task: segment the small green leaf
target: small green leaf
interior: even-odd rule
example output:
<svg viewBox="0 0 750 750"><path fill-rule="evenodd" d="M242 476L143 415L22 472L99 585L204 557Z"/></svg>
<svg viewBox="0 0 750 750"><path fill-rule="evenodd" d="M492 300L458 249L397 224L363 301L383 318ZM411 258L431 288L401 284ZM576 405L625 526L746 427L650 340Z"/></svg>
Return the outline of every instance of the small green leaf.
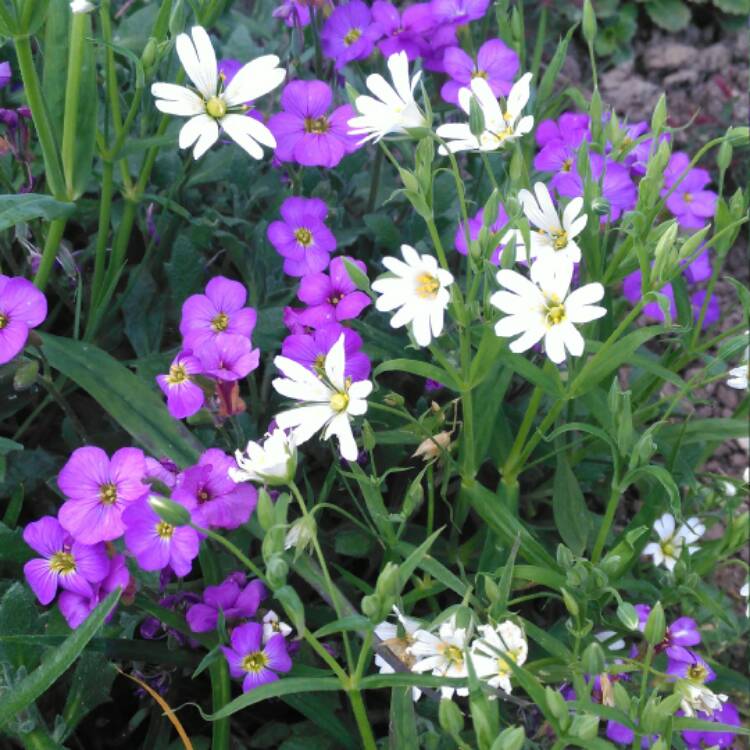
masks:
<svg viewBox="0 0 750 750"><path fill-rule="evenodd" d="M58 201L50 196L32 193L27 194L5 195L0 195L0 231L10 228L19 223L25 223L40 218L48 221L69 217L75 210L75 204Z"/></svg>
<svg viewBox="0 0 750 750"><path fill-rule="evenodd" d="M690 9L680 0L653 0L645 4L646 11L651 19L654 23L667 31L674 32L681 31L690 23L691 17Z"/></svg>
<svg viewBox="0 0 750 750"><path fill-rule="evenodd" d="M382 363L374 370L373 375L375 377L386 372L404 372L434 380L451 389L458 392L462 389L461 385L455 377L447 371L435 365L425 362L415 360L398 358L386 361Z"/></svg>
<svg viewBox="0 0 750 750"><path fill-rule="evenodd" d="M581 555L585 549L592 529L591 516L578 482L563 454L558 454L557 466L555 474L553 492L553 513L556 526L564 543L577 555Z"/></svg>

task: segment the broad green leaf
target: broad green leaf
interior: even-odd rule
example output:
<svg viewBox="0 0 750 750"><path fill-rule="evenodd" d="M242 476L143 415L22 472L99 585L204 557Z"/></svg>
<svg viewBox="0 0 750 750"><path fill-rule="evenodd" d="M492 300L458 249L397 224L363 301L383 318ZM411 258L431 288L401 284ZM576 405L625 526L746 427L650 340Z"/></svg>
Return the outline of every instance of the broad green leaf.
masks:
<svg viewBox="0 0 750 750"><path fill-rule="evenodd" d="M441 527L426 539L420 546L413 550L399 566L399 592L403 589L414 571L427 556L428 551L443 529Z"/></svg>
<svg viewBox="0 0 750 750"><path fill-rule="evenodd" d="M545 371L531 363L526 357L506 351L500 354L499 358L518 375L525 380L531 383L553 397L563 397L564 391L559 376L556 370L553 373Z"/></svg>
<svg viewBox="0 0 750 750"><path fill-rule="evenodd" d="M60 739L64 741L74 731L76 726L92 711L98 706L111 700L110 690L117 673L115 668L102 653L90 652L88 649L82 653L73 673L62 714L65 724L65 735Z"/></svg>
<svg viewBox="0 0 750 750"><path fill-rule="evenodd" d="M640 479L652 479L658 481L666 492L669 500L670 508L671 512L679 518L681 515L681 502L679 489L671 473L661 466L649 465L632 470L623 478L621 486L623 490L635 482Z"/></svg>
<svg viewBox="0 0 750 750"><path fill-rule="evenodd" d="M154 385L153 389L110 355L92 344L41 333L44 352L51 366L73 381L90 394L111 417L151 454L157 457L168 456L182 467L197 462L203 447L182 424L171 417Z"/></svg>
<svg viewBox="0 0 750 750"><path fill-rule="evenodd" d="M31 193L26 194L6 195L0 195L0 231L10 228L19 223L24 223L40 218L49 221L69 217L75 210L75 204L58 201L51 197L46 195Z"/></svg>
<svg viewBox="0 0 750 750"><path fill-rule="evenodd" d="M44 27L44 35L42 75L42 89L45 105L52 127L52 131L58 147L61 145L67 70L67 62L69 43L69 23L71 16L68 3L53 2L49 5Z"/></svg>
<svg viewBox="0 0 750 750"><path fill-rule="evenodd" d="M389 716L389 750L402 750L406 748L415 748L419 747L418 735L415 721L414 702L412 698L412 689L405 687L394 687L391 691L391 698Z"/></svg>
<svg viewBox="0 0 750 750"><path fill-rule="evenodd" d="M556 49L551 59L539 84L535 100L536 104L535 116L538 122L542 120L545 115L548 108L548 103L552 97L553 90L557 82L559 73L565 61L569 44L573 34L577 28L577 24L570 28L564 37L559 41Z"/></svg>
<svg viewBox="0 0 750 750"><path fill-rule="evenodd" d="M658 26L670 32L677 32L685 29L690 22L691 14L689 7L681 0L653 0L645 4L646 11L653 22Z"/></svg>
<svg viewBox="0 0 750 750"><path fill-rule="evenodd" d="M578 482L566 459L563 454L558 454L553 489L553 514L556 526L564 543L569 547L574 554L581 555L586 548L587 542L592 529L591 516Z"/></svg>
<svg viewBox="0 0 750 750"><path fill-rule="evenodd" d="M731 439L746 438L748 434L748 424L746 419L736 418L711 418L707 419L692 420L686 424L682 422L661 425L657 432L659 442L672 442L679 439L681 445L687 445L695 443L714 442L723 442Z"/></svg>
<svg viewBox="0 0 750 750"><path fill-rule="evenodd" d="M440 367L429 363L410 359L399 358L386 361L382 363L374 370L373 375L375 377L386 372L403 372L434 380L457 392L461 390L461 385L452 374Z"/></svg>
<svg viewBox="0 0 750 750"><path fill-rule="evenodd" d="M547 652L558 659L563 663L567 663L572 657L571 651L560 641L543 629L535 625L529 621L521 618L526 634Z"/></svg>

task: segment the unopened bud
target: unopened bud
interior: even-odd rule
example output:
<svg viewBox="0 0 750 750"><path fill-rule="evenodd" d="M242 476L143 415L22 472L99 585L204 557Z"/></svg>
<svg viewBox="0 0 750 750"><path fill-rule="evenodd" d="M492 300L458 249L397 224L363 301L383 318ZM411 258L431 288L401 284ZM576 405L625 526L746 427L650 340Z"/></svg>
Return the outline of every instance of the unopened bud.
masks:
<svg viewBox="0 0 750 750"><path fill-rule="evenodd" d="M446 732L452 736L459 735L464 727L464 722L463 715L459 708L451 699L445 698L440 700L439 709L439 719L440 725Z"/></svg>
<svg viewBox="0 0 750 750"><path fill-rule="evenodd" d="M36 382L39 370L39 364L37 360L30 360L22 363L16 370L13 377L13 389L16 391L23 391L29 388Z"/></svg>
<svg viewBox="0 0 750 750"><path fill-rule="evenodd" d="M621 623L629 630L634 631L639 628L639 618L634 606L628 602L623 601L618 605L617 612L617 616Z"/></svg>
<svg viewBox="0 0 750 750"><path fill-rule="evenodd" d="M584 38L589 46L593 45L597 32L597 22L595 13L590 0L584 0L582 19L582 29Z"/></svg>
<svg viewBox="0 0 750 750"><path fill-rule="evenodd" d="M647 641L651 646L655 646L663 641L666 629L665 615L661 603L657 602L652 609L648 617L645 628L644 634Z"/></svg>
<svg viewBox="0 0 750 750"><path fill-rule="evenodd" d="M476 96L472 96L470 103L469 122L470 132L477 138L485 131L485 120L483 112Z"/></svg>
<svg viewBox="0 0 750 750"><path fill-rule="evenodd" d="M166 497L156 495L152 495L147 499L150 506L160 519L169 525L175 527L185 526L191 523L191 515L189 510L184 506Z"/></svg>

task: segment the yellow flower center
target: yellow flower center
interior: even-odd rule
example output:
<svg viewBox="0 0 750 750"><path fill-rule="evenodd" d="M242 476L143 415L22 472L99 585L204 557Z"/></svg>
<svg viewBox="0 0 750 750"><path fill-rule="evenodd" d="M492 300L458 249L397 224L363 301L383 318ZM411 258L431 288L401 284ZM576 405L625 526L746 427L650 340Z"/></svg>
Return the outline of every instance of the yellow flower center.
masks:
<svg viewBox="0 0 750 750"><path fill-rule="evenodd" d="M245 656L242 660L241 667L244 671L252 673L257 673L263 670L267 666L269 659L263 651L256 651Z"/></svg>
<svg viewBox="0 0 750 750"><path fill-rule="evenodd" d="M76 571L76 566L74 558L71 553L61 551L53 554L49 561L49 569L55 573L62 575L67 575Z"/></svg>
<svg viewBox="0 0 750 750"><path fill-rule="evenodd" d="M156 525L155 529L158 536L163 539L171 539L174 532L174 526L169 524L164 521L159 521Z"/></svg>
<svg viewBox="0 0 750 750"><path fill-rule="evenodd" d="M170 368L167 378L168 385L178 385L190 379L183 364L172 364Z"/></svg>
<svg viewBox="0 0 750 750"><path fill-rule="evenodd" d="M309 117L304 119L304 128L305 132L315 134L323 134L328 132L329 128L328 119L324 116L315 118Z"/></svg>
<svg viewBox="0 0 750 750"><path fill-rule="evenodd" d="M671 558L676 556L676 548L674 542L672 538L671 538L661 543L662 554L666 557Z"/></svg>
<svg viewBox="0 0 750 750"><path fill-rule="evenodd" d="M687 203L691 203L693 201L694 197L691 193L687 192L685 192L683 197L685 202Z"/></svg>
<svg viewBox="0 0 750 750"><path fill-rule="evenodd" d="M423 273L418 276L417 275L415 291L418 297L425 299L435 299L440 288L440 283L438 279L427 273Z"/></svg>
<svg viewBox="0 0 750 750"><path fill-rule="evenodd" d="M300 227L294 231L294 235L297 241L301 244L306 247L312 243L312 233L309 229L304 227Z"/></svg>
<svg viewBox="0 0 750 750"><path fill-rule="evenodd" d="M362 33L361 29L354 27L348 31L344 38L344 43L346 47L350 46L354 43L360 38Z"/></svg>
<svg viewBox="0 0 750 750"><path fill-rule="evenodd" d="M553 242L553 246L555 250L561 250L567 247L568 241L568 236L566 231L559 229L550 233Z"/></svg>
<svg viewBox="0 0 750 750"><path fill-rule="evenodd" d="M341 302L344 297L344 295L340 293L337 295L335 294L330 297L329 298L329 303L335 306L336 305L340 302Z"/></svg>
<svg viewBox="0 0 750 750"><path fill-rule="evenodd" d="M336 412L341 412L345 411L349 404L350 400L348 394L341 392L337 392L332 395L330 399L330 407Z"/></svg>
<svg viewBox="0 0 750 750"><path fill-rule="evenodd" d="M566 173L571 171L573 163L573 159L571 158L567 158L563 163L561 167L561 171Z"/></svg>
<svg viewBox="0 0 750 750"><path fill-rule="evenodd" d="M9 323L10 321L7 315L0 313L0 330L4 329Z"/></svg>
<svg viewBox="0 0 750 750"><path fill-rule="evenodd" d="M687 671L687 676L690 681L699 683L703 683L708 675L707 669L702 664L692 664Z"/></svg>
<svg viewBox="0 0 750 750"><path fill-rule="evenodd" d="M102 485L101 485L99 494L101 503L105 505L111 505L115 503L117 499L117 490L115 484L111 483L107 483Z"/></svg>
<svg viewBox="0 0 750 750"><path fill-rule="evenodd" d="M511 674L512 670L507 661L500 657L496 658L497 664L498 676L503 676ZM510 661L517 663L520 651L516 650L509 650L503 655Z"/></svg>
<svg viewBox="0 0 750 750"><path fill-rule="evenodd" d="M459 667L463 664L464 659L462 650L456 646L442 644L438 648L442 653L443 658L452 665Z"/></svg>
<svg viewBox="0 0 750 750"><path fill-rule="evenodd" d="M212 329L216 332L221 332L225 331L228 327L229 323L229 317L225 312L221 312L212 319L211 323Z"/></svg>
<svg viewBox="0 0 750 750"><path fill-rule="evenodd" d="M197 493L197 499L199 504L202 504L210 500L210 496L208 492L204 489Z"/></svg>
<svg viewBox="0 0 750 750"><path fill-rule="evenodd" d="M218 96L213 96L206 102L205 107L207 113L212 117L216 119L222 118L227 112L227 106L224 100Z"/></svg>
<svg viewBox="0 0 750 750"><path fill-rule="evenodd" d="M476 70L471 75L472 79L477 78L481 78L487 80L488 78L488 74L486 71L482 70Z"/></svg>
<svg viewBox="0 0 750 750"><path fill-rule="evenodd" d="M565 307L564 305L557 295L552 295L547 298L544 310L545 316L545 321L548 327L559 324L565 320L566 314Z"/></svg>

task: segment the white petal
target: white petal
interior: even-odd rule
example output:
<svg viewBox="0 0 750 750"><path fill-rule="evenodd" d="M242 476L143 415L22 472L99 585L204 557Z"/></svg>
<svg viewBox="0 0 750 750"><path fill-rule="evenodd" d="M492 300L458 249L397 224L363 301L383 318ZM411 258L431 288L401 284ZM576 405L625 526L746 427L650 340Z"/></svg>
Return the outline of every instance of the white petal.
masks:
<svg viewBox="0 0 750 750"><path fill-rule="evenodd" d="M530 82L532 77L532 73L526 73L514 84L508 96L507 107L509 113L515 118L525 106L528 101L530 93ZM474 79L477 80L485 80L483 79Z"/></svg>
<svg viewBox="0 0 750 750"><path fill-rule="evenodd" d="M345 363L344 334L342 333L336 342L331 348L326 356L324 364L326 375L333 386L342 392L345 386L344 379Z"/></svg>
<svg viewBox="0 0 750 750"><path fill-rule="evenodd" d="M276 423L283 429L293 428L293 438L296 445L301 445L323 428L332 415L329 405L313 405L293 409L278 413L275 417Z"/></svg>
<svg viewBox="0 0 750 750"><path fill-rule="evenodd" d="M549 359L556 364L562 363L565 358L565 349L563 332L561 325L556 325L546 332L544 342L545 352Z"/></svg>
<svg viewBox="0 0 750 750"><path fill-rule="evenodd" d="M328 425L324 434L324 439L328 439L331 435L335 435L338 439L341 456L349 461L356 461L358 456L358 450L347 415L342 412L335 417Z"/></svg>
<svg viewBox="0 0 750 750"><path fill-rule="evenodd" d="M500 106L487 81L481 77L472 78L471 85L471 89L478 101L487 124L502 121L502 113Z"/></svg>
<svg viewBox="0 0 750 750"><path fill-rule="evenodd" d="M528 350L540 341L545 334L545 329L543 325L539 324L538 326L529 329L520 337L511 343L509 347L512 352L517 353L521 353Z"/></svg>
<svg viewBox="0 0 750 750"><path fill-rule="evenodd" d="M179 136L179 144L180 148L188 148L195 143L193 154L194 159L198 159L209 150L219 137L219 129L215 120L206 114L194 116L185 123L181 129Z"/></svg>
<svg viewBox="0 0 750 750"><path fill-rule="evenodd" d="M188 88L174 84L157 82L151 85L151 94L157 98L155 105L162 113L180 116L192 116L204 113L205 109L203 102L197 94Z"/></svg>
<svg viewBox="0 0 750 750"><path fill-rule="evenodd" d="M234 142L250 155L254 159L259 160L263 158L263 150L254 138L251 132L255 129L250 123L262 124L250 117L237 114L229 114L224 117L221 122L223 130L231 137Z"/></svg>
<svg viewBox="0 0 750 750"><path fill-rule="evenodd" d="M277 67L280 59L274 55L266 55L251 61L242 67L236 74L224 92L224 99L229 106L235 106L254 100L278 87L286 77L286 70Z"/></svg>
<svg viewBox="0 0 750 750"><path fill-rule="evenodd" d="M432 338L431 332L429 311L420 310L414 317L412 321L412 332L418 345L422 347L428 347Z"/></svg>
<svg viewBox="0 0 750 750"><path fill-rule="evenodd" d="M179 34L176 40L176 48L178 56L187 74L200 93L208 100L217 93L218 81L218 69L215 54L209 37L205 29L199 26L194 26L191 31L192 39L186 34Z"/></svg>
<svg viewBox="0 0 750 750"><path fill-rule="evenodd" d="M561 336L565 346L572 356L581 356L584 349L584 340L582 336L572 323L567 320L554 327L560 330Z"/></svg>

